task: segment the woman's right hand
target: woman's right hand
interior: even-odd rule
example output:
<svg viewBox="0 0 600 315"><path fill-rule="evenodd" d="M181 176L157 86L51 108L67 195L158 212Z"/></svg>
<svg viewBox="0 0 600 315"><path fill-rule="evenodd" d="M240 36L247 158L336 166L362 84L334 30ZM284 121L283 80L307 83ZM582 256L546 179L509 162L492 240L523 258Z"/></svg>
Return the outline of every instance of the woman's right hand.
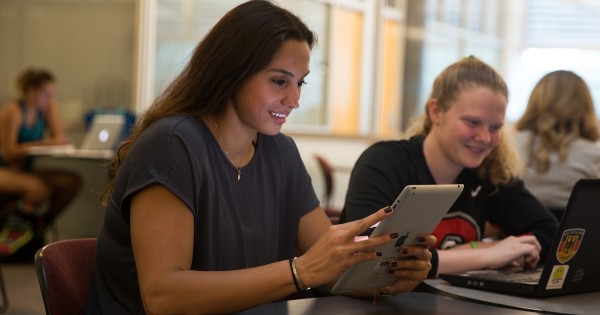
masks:
<svg viewBox="0 0 600 315"><path fill-rule="evenodd" d="M540 257L541 246L536 237L532 235L525 235L521 236L509 236L499 241L494 245L481 250L488 250L489 268L496 269L511 265L517 267L525 267L527 266L533 268L538 264Z"/></svg>
<svg viewBox="0 0 600 315"><path fill-rule="evenodd" d="M332 283L340 277L343 272L351 266L361 262L378 259L378 254L373 250L378 246L394 240L389 234L374 237L359 241L355 241L355 237L365 231L376 223L388 217L391 213L391 207L386 207L365 218L343 224L333 225L308 249L306 253L296 259L296 268L300 278L306 287L313 287Z"/></svg>

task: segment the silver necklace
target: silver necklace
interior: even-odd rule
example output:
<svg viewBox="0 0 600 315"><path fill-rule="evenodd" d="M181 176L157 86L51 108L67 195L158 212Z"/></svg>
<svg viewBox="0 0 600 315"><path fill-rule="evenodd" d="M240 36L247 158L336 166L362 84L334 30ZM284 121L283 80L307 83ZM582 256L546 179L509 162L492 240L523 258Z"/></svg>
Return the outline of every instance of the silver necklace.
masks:
<svg viewBox="0 0 600 315"><path fill-rule="evenodd" d="M236 166L229 154L226 146L221 136L219 128L217 123L213 116L212 118L213 122L214 122L218 137L223 148L224 152L228 159L235 168L236 168L237 172L237 181L240 181L241 177L241 165L243 161L244 155L240 160L239 166Z"/></svg>

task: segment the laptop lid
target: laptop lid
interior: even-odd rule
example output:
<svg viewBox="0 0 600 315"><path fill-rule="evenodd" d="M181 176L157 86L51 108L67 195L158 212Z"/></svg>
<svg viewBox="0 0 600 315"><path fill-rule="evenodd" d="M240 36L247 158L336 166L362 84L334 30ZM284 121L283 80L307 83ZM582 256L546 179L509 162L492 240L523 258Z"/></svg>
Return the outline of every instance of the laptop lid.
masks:
<svg viewBox="0 0 600 315"><path fill-rule="evenodd" d="M597 252L597 246L600 241L600 179L581 179L575 184L571 194L557 234L546 261L538 290L538 295L545 296L600 290L600 256Z"/></svg>
<svg viewBox="0 0 600 315"><path fill-rule="evenodd" d="M600 256L595 253L595 247L600 237L600 185L600 179L581 179L574 186L556 236L552 245L538 281L525 281L521 279L513 280L516 276L505 270L478 270L469 272L440 274L440 277L454 285L465 286L485 290L528 296L543 296L562 295L571 293L600 290Z"/></svg>
<svg viewBox="0 0 600 315"><path fill-rule="evenodd" d="M94 118L89 129L86 133L80 149L85 150L112 150L116 149L121 137L125 123L125 117L122 115L109 115L103 114L94 116Z"/></svg>

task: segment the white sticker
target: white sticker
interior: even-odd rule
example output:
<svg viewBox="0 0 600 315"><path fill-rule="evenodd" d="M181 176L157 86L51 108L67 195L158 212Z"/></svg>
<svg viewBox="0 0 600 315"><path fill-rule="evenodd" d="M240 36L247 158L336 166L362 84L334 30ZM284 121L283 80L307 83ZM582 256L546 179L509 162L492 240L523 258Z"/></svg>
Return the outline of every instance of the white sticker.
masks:
<svg viewBox="0 0 600 315"><path fill-rule="evenodd" d="M570 265L556 265L552 267L552 272L547 284L546 289L560 289L562 288L568 272L569 266Z"/></svg>

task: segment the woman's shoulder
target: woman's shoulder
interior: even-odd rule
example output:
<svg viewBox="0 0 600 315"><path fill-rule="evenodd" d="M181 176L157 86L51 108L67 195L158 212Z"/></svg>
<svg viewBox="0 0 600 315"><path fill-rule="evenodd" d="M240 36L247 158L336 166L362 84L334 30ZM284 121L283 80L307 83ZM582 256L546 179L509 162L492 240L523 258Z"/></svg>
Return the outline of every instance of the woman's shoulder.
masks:
<svg viewBox="0 0 600 315"><path fill-rule="evenodd" d="M600 141L594 141L586 139L580 138L573 141L569 149L570 154L584 155L596 158L600 158Z"/></svg>
<svg viewBox="0 0 600 315"><path fill-rule="evenodd" d="M419 152L422 150L423 144L423 138L418 136L415 137L407 138L391 140L381 140L374 143L368 148L367 148L365 152L378 153L383 153L390 152L388 153L411 152L415 151Z"/></svg>
<svg viewBox="0 0 600 315"><path fill-rule="evenodd" d="M390 167L411 167L420 159L424 159L422 151L422 139L413 137L412 138L395 140L383 140L374 143L363 152L361 154L357 162L358 166L363 164L385 168Z"/></svg>
<svg viewBox="0 0 600 315"><path fill-rule="evenodd" d="M199 130L203 130L202 126L205 126L201 119L193 116L183 115L171 115L160 118L154 122L147 128L148 132L153 133L166 133L170 135L176 134L187 135L191 132L198 132Z"/></svg>
<svg viewBox="0 0 600 315"><path fill-rule="evenodd" d="M18 121L20 121L21 117L22 117L21 112L18 101L9 101L3 105L0 111L0 118L5 119L9 119L13 122Z"/></svg>
<svg viewBox="0 0 600 315"><path fill-rule="evenodd" d="M4 114L4 113L9 112L20 112L19 102L15 100L13 100L7 102L2 105L1 110L0 112Z"/></svg>

